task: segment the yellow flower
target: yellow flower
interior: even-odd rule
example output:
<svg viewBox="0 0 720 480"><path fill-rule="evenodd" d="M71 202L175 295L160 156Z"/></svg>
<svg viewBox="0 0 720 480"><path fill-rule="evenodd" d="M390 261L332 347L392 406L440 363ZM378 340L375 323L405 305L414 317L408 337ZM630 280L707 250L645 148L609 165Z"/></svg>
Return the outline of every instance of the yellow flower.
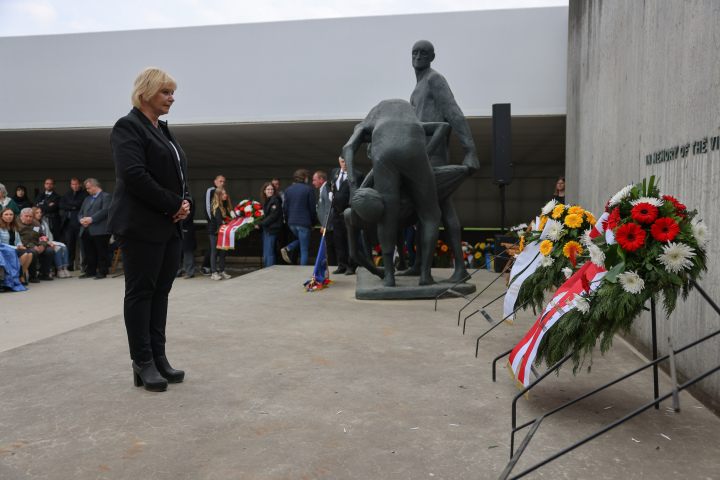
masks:
<svg viewBox="0 0 720 480"><path fill-rule="evenodd" d="M549 217L544 215L540 217L540 223L538 229L538 231L543 231L547 222Z"/></svg>
<svg viewBox="0 0 720 480"><path fill-rule="evenodd" d="M440 249L442 252L446 252L448 249L447 245L442 245Z"/></svg>
<svg viewBox="0 0 720 480"><path fill-rule="evenodd" d="M587 219L591 226L593 226L596 224L596 220L592 213L588 211L586 211L585 214Z"/></svg>
<svg viewBox="0 0 720 480"><path fill-rule="evenodd" d="M584 209L578 206L572 206L568 209L568 213L571 214L581 215L586 212L585 211Z"/></svg>
<svg viewBox="0 0 720 480"><path fill-rule="evenodd" d="M565 225L569 227L570 228L577 228L581 226L583 222L583 218L581 215L575 214L570 214L566 216L565 221Z"/></svg>
<svg viewBox="0 0 720 480"><path fill-rule="evenodd" d="M476 245L476 249L484 250L486 249L486 245L483 241L483 243L479 243L477 247Z"/></svg>
<svg viewBox="0 0 720 480"><path fill-rule="evenodd" d="M480 252L476 252L474 256L477 260L478 259L482 258L482 253Z"/></svg>
<svg viewBox="0 0 720 480"><path fill-rule="evenodd" d="M525 245L525 238L526 237L522 236L521 237L519 245L519 250L521 253L524 249Z"/></svg>
<svg viewBox="0 0 720 480"><path fill-rule="evenodd" d="M553 244L550 240L545 240L541 243L540 248L540 253L546 256L550 254L554 245Z"/></svg>
<svg viewBox="0 0 720 480"><path fill-rule="evenodd" d="M561 205L556 206L553 211L552 214L552 218L557 219L561 217L564 212L565 208L564 205L560 204Z"/></svg>
<svg viewBox="0 0 720 480"><path fill-rule="evenodd" d="M574 241L570 241L565 244L563 249L563 253L565 257L570 258L572 254L576 256L583 254L583 248L578 242Z"/></svg>

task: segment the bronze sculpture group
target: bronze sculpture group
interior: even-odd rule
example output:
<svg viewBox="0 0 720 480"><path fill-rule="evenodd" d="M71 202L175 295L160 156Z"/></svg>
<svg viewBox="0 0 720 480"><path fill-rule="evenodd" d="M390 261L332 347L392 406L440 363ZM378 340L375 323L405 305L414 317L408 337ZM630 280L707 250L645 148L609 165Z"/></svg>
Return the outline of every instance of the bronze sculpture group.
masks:
<svg viewBox="0 0 720 480"><path fill-rule="evenodd" d="M352 201L344 216L347 227L350 255L362 266L382 278L384 287L393 287L395 283L393 256L399 235L398 230L419 220L416 263L412 268L397 275L419 275L419 286L435 283L430 272L441 220L447 232L447 243L456 260L453 276L446 281L454 283L468 279L469 275L462 260L460 225L450 196L462 182L479 168L477 154L467 122L444 77L430 67L435 57L434 48L430 42L422 40L415 43L412 50L412 64L415 70L417 83L409 102L397 99L382 101L372 109L364 120L355 127L354 133L343 148L342 155L348 166L348 172L352 171L354 155L362 143L368 143L368 152L373 168L359 187L352 175L348 175ZM378 268L358 251L357 244L358 230L368 230L376 227L383 257L384 269ZM448 147L451 130L454 130L466 155L461 165L450 165Z"/></svg>

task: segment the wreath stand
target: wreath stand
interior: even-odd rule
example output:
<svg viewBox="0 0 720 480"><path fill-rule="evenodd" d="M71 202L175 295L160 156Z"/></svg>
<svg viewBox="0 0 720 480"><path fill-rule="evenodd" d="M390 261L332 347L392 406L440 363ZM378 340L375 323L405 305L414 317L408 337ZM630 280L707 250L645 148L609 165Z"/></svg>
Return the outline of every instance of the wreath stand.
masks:
<svg viewBox="0 0 720 480"><path fill-rule="evenodd" d="M594 439L654 406L656 410L659 409L659 403L672 397L674 412L680 412L679 398L678 393L705 378L720 370L719 364L682 384L677 383L675 355L715 337L720 334L720 329L676 350L669 342L669 353L660 358L656 358L651 362L596 389L572 400L516 428L513 420L513 429L511 433L511 444L510 449L511 459L500 476L500 480L506 480L543 420L549 416L563 409L595 394L652 366L654 371L655 387L655 396L654 400L578 442L566 448L515 476L511 478L516 479L524 476ZM665 360L669 360L670 366L672 387L671 391L660 397L658 393L657 375L658 364ZM692 278L688 276L689 283L696 288L705 301L720 315L720 309L707 294ZM517 431L531 425L532 426L517 451L513 453L514 447L514 435ZM657 356L655 333L657 333L653 322L653 357ZM651 302L651 316L655 321L654 308L654 302ZM567 360L564 359L555 366Z"/></svg>

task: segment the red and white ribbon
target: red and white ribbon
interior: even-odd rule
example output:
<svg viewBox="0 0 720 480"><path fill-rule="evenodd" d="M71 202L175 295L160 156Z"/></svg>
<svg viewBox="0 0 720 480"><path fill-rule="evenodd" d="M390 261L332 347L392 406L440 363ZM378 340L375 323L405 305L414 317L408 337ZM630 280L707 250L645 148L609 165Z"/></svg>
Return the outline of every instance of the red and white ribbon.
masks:
<svg viewBox="0 0 720 480"><path fill-rule="evenodd" d="M235 243L235 232L240 226L253 221L253 217L241 217L232 220L228 223L221 226L218 232L218 237L217 248L226 250L229 249L234 249Z"/></svg>

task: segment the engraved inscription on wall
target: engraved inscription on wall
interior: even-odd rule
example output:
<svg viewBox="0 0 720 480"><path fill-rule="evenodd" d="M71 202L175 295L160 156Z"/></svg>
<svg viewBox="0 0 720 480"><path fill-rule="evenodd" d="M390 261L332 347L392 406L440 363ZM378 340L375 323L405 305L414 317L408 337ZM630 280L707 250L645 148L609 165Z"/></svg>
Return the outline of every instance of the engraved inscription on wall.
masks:
<svg viewBox="0 0 720 480"><path fill-rule="evenodd" d="M654 152L645 156L646 165L656 164L673 160L680 158L684 158L690 155L704 154L711 151L720 149L720 136L713 136L715 137L706 138L681 145Z"/></svg>

